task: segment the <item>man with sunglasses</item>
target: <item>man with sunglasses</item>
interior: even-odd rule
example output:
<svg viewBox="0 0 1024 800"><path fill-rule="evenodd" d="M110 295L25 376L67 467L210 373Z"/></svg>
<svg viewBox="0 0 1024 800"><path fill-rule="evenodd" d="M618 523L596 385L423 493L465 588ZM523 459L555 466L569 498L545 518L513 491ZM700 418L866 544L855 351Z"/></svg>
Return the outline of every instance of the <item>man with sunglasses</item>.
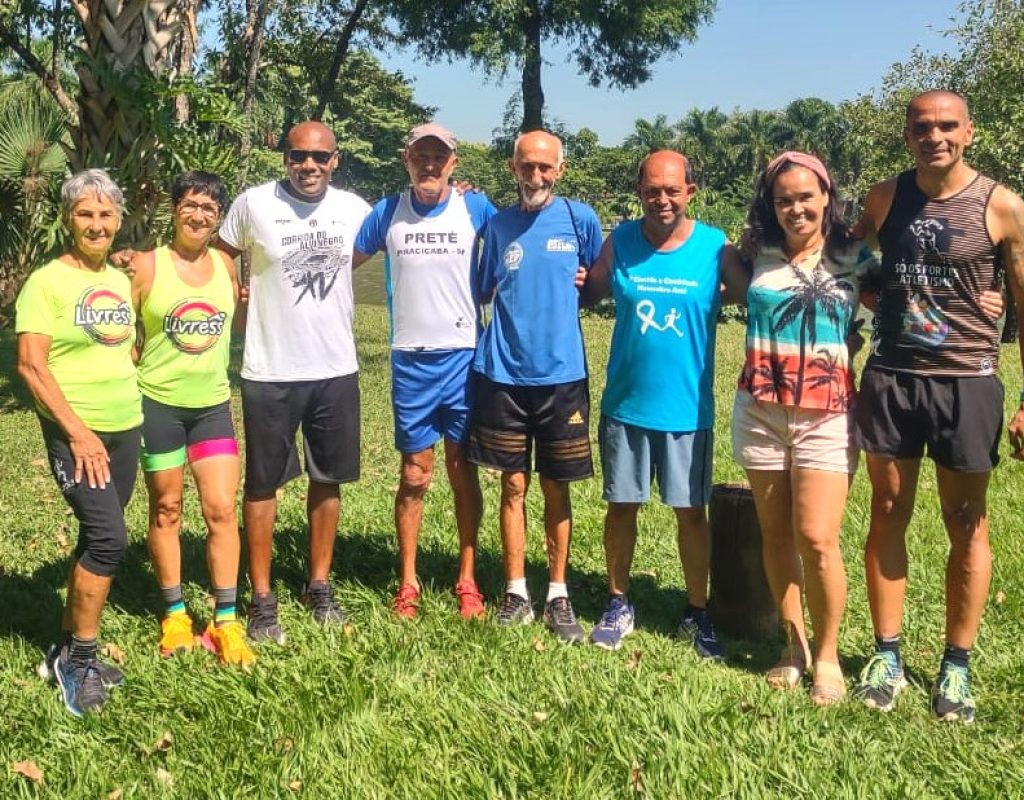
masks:
<svg viewBox="0 0 1024 800"><path fill-rule="evenodd" d="M247 189L232 205L220 229L220 247L234 257L248 251L251 263L242 382L243 417L246 446L244 513L252 591L247 630L250 638L285 643L271 586L272 539L276 515L276 491L301 473L294 437L301 424L305 465L309 478L307 507L310 543L309 577L302 598L319 623L342 623L346 618L335 598L329 579L340 508L340 485L359 477L360 409L357 363L353 335L352 254L355 237L371 206L355 195L328 185L339 160L334 133L322 123L310 121L297 124L287 135L284 162L287 178Z"/></svg>
<svg viewBox="0 0 1024 800"><path fill-rule="evenodd" d="M376 252L386 250L385 268L392 325L391 340L392 392L396 447L402 454L400 481L395 498L395 522L398 540L399 586L391 607L398 617L415 618L418 612L421 588L416 575L416 551L426 493L434 470L434 444L444 440L445 464L453 494L459 542L459 574L455 589L462 617L469 619L486 613L474 577L475 548L483 508L476 466L467 461L464 448L470 407L469 374L479 327L476 297L474 291L479 235L496 210L483 194L454 192L448 182L458 162L456 137L451 131L433 122L412 128L401 156L410 177L410 190L380 200L363 225L356 242L355 262L356 267Z"/></svg>

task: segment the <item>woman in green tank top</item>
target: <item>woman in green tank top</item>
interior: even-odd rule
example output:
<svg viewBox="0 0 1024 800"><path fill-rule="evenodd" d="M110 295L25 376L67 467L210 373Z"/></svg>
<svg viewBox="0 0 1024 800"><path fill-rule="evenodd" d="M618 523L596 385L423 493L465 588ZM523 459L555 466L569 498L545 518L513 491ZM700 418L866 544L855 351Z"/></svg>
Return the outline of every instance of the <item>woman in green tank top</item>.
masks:
<svg viewBox="0 0 1024 800"><path fill-rule="evenodd" d="M148 545L166 606L160 642L162 656L191 650L197 638L182 596L179 536L185 463L191 466L207 528L207 558L215 599L214 618L198 638L199 643L219 655L221 662L247 666L256 659L245 643L244 629L237 620L235 606L240 547L235 502L239 479L239 458L229 404L230 392L227 374L231 324L238 295L238 284L232 260L209 246L227 202L227 193L219 176L192 170L177 177L172 186L174 233L171 243L133 258L133 299L139 322L139 383L143 400L143 465L149 497Z"/></svg>

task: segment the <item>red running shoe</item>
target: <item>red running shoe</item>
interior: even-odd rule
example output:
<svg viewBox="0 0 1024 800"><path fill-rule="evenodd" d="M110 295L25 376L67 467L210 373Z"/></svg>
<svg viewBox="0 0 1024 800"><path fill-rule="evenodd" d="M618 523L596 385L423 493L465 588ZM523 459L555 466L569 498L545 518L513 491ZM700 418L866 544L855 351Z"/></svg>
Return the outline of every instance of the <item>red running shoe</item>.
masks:
<svg viewBox="0 0 1024 800"><path fill-rule="evenodd" d="M397 616L408 619L415 619L418 615L418 608L420 596L420 591L416 586L408 584L404 584L399 589L392 602L392 610Z"/></svg>
<svg viewBox="0 0 1024 800"><path fill-rule="evenodd" d="M457 584L454 590L459 602L461 616L465 619L475 619L485 617L486 611L483 601L483 596L479 591L474 581L466 580Z"/></svg>

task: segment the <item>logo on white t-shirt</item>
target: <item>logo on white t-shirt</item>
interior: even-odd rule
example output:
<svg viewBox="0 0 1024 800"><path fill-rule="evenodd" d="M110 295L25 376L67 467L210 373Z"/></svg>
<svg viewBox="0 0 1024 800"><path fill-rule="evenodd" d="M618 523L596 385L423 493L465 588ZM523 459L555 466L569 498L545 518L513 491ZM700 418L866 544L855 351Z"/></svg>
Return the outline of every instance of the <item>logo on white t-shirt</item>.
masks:
<svg viewBox="0 0 1024 800"><path fill-rule="evenodd" d="M524 253L522 246L517 242L512 242L504 251L503 259L505 267L509 270L517 270L520 266Z"/></svg>

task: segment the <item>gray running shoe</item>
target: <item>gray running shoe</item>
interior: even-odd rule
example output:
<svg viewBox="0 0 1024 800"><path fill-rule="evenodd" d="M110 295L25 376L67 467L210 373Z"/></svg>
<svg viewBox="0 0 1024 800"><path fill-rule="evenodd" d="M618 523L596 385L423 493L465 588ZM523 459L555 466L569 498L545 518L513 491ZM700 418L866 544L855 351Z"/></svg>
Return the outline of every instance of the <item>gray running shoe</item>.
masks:
<svg viewBox="0 0 1024 800"><path fill-rule="evenodd" d="M247 610L247 635L253 642L272 641L279 645L285 645L286 637L278 622L277 602L276 597L271 591L263 595L253 594Z"/></svg>
<svg viewBox="0 0 1024 800"><path fill-rule="evenodd" d="M81 717L88 712L98 712L103 706L108 698L108 693L101 680L96 660L92 659L85 665L73 663L68 658L67 648L62 648L54 664L54 669L57 683L61 691L63 701L67 709L76 717Z"/></svg>
<svg viewBox="0 0 1024 800"><path fill-rule="evenodd" d="M509 592L505 594L504 598L496 616L496 621L498 625L506 627L523 625L528 624L534 620L534 614L530 600L514 593Z"/></svg>
<svg viewBox="0 0 1024 800"><path fill-rule="evenodd" d="M584 639L584 633L576 618L571 604L568 597L558 597L546 603L543 617L544 623L551 632L562 641L571 644L580 644Z"/></svg>
<svg viewBox="0 0 1024 800"><path fill-rule="evenodd" d="M125 676L119 668L96 658L96 665L103 685L108 689L119 687L125 683ZM50 645L44 658L37 667L36 671L38 676L46 682L55 683L56 679L55 663L61 648L55 643Z"/></svg>
<svg viewBox="0 0 1024 800"><path fill-rule="evenodd" d="M347 616L335 598L333 588L328 581L315 581L307 584L301 598L301 602L311 609L314 619L322 625L333 624L344 625L347 621Z"/></svg>
<svg viewBox="0 0 1024 800"><path fill-rule="evenodd" d="M617 650L621 645L624 638L632 633L634 629L635 612L633 606L628 604L623 596L613 596L610 601L598 624L592 630L590 639L593 644L606 650Z"/></svg>
<svg viewBox="0 0 1024 800"><path fill-rule="evenodd" d="M880 650L874 653L862 671L859 682L853 693L853 697L860 700L868 707L887 712L894 707L896 697L907 685L903 667L895 653Z"/></svg>

